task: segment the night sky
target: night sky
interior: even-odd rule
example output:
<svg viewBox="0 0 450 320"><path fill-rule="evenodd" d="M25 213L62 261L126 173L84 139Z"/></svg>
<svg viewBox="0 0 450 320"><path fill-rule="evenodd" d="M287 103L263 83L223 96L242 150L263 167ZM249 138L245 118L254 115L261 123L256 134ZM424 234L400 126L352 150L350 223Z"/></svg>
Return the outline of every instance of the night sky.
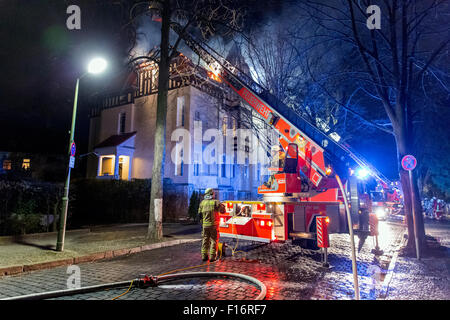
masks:
<svg viewBox="0 0 450 320"><path fill-rule="evenodd" d="M109 63L107 72L97 77L90 76L83 79L80 86L80 97L76 133L78 150L87 150L88 120L89 109L87 100L105 85L105 80L112 77L123 69L129 45L127 36L120 33L124 20L122 9L111 1L81 0L73 1L51 0L0 0L0 7L0 59L0 143L0 150L36 152L52 152L65 153L72 112L73 100L76 78L84 73L87 63L91 57L98 55L105 57ZM81 8L81 30L67 30L66 21L69 16L66 12L67 7L74 4ZM260 18L263 14L255 7L255 13ZM276 12L278 5L274 4L271 12Z"/></svg>
<svg viewBox="0 0 450 320"><path fill-rule="evenodd" d="M124 51L116 32L120 26L115 23L120 16L112 5L96 5L96 1L24 0L12 0L0 2L0 39L1 45L0 56L1 60L0 95L0 150L52 153L64 153L67 147L76 78L84 73L87 62L92 56L101 55L107 58L110 65L107 71L100 77L85 77L80 84L80 98L76 132L79 150L85 149L88 129L88 108L87 99L102 87L102 81L116 73L125 56ZM82 9L82 19L81 30L69 30L66 26L66 19L70 16L65 12L69 4L79 4Z"/></svg>

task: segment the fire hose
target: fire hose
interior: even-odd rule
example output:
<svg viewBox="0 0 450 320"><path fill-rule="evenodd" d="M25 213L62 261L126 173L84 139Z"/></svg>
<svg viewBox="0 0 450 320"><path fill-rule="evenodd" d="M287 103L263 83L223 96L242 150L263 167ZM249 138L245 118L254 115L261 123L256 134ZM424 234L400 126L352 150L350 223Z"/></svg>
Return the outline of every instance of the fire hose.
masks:
<svg viewBox="0 0 450 320"><path fill-rule="evenodd" d="M177 279L199 277L228 277L239 278L251 282L259 287L260 291L259 295L254 300L262 300L265 298L267 290L265 284L255 278L247 275L235 273L221 272L189 272L187 273L179 273L153 277L148 275L131 280L109 283L98 285L89 286L81 288L77 288L37 293L1 299L2 300L40 300L87 293L102 290L126 286L129 285L129 289L123 295L128 292L133 285L140 288L153 287L164 281L169 281Z"/></svg>

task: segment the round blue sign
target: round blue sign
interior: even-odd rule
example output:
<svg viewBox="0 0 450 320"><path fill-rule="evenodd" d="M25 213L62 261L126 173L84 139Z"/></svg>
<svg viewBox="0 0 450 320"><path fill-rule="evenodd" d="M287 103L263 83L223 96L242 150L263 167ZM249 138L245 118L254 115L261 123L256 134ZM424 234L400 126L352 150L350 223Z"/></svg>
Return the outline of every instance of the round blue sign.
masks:
<svg viewBox="0 0 450 320"><path fill-rule="evenodd" d="M415 157L411 155L407 155L403 157L401 162L403 169L409 171L413 170L416 166L417 165L417 161Z"/></svg>
<svg viewBox="0 0 450 320"><path fill-rule="evenodd" d="M72 142L70 151L71 155L71 156L75 156L76 148L75 142Z"/></svg>

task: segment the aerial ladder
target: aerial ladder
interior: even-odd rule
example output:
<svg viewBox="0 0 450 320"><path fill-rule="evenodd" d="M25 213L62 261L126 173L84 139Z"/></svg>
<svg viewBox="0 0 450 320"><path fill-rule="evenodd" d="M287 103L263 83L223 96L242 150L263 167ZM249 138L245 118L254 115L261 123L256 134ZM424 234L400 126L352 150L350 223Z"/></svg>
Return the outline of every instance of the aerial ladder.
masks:
<svg viewBox="0 0 450 320"><path fill-rule="evenodd" d="M263 195L263 201L224 201L226 211L221 216L219 229L221 236L264 242L293 240L293 242L313 248L317 245L316 218L326 216L328 221L328 233L349 233L343 201L344 196L349 200L354 231L360 234L368 233L368 217L362 213L371 211L370 194L366 193L353 172L356 167L364 168L376 179L389 184L389 180L348 146L337 141L312 124L299 113L287 106L281 101L205 43L196 40L178 24L172 24L171 28L183 39L187 46L209 66L216 66L214 73L221 81L230 87L239 97L253 108L271 128L275 129L279 135L279 143L285 152L284 168L269 168L274 171L273 178L274 183L270 186L263 185L258 188L258 193ZM334 174L338 172L345 182L346 194L340 192Z"/></svg>

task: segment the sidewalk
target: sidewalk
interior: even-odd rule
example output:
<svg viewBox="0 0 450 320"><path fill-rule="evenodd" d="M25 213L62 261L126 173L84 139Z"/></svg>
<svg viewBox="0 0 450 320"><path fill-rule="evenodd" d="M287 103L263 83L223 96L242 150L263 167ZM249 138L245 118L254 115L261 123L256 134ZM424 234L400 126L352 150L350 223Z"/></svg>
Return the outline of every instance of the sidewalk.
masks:
<svg viewBox="0 0 450 320"><path fill-rule="evenodd" d="M105 226L95 226L88 229L81 229L66 232L64 251L60 252L55 251L57 237L57 233L30 235L19 237L0 237L0 276L16 274L24 272L83 262L87 262L115 257L128 254L189 242L200 240L201 225L184 225L177 223L168 223L163 225L163 231L164 237L162 241L157 243L146 240L147 224L128 224Z"/></svg>
<svg viewBox="0 0 450 320"><path fill-rule="evenodd" d="M392 277L387 286L385 299L390 300L446 300L450 299L450 222L445 222L427 221L425 225L428 246L428 250L423 253L420 261L415 258L415 255L407 254L403 251L398 255L396 263L392 271Z"/></svg>

